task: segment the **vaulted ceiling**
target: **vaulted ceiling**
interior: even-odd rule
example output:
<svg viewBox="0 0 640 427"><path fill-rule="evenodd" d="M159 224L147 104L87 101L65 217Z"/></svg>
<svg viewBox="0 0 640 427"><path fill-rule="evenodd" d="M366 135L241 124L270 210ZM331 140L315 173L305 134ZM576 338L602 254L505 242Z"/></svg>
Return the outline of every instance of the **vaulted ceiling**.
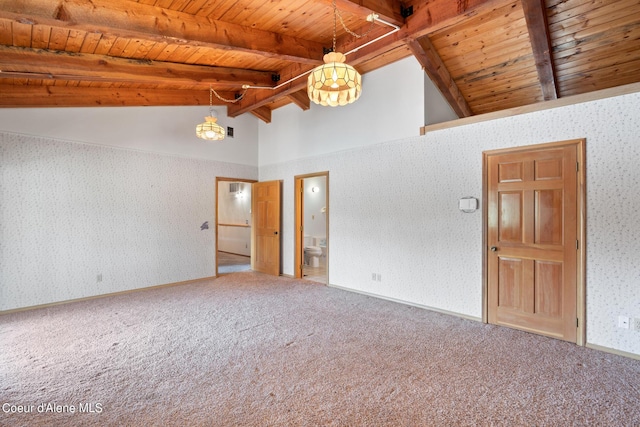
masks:
<svg viewBox="0 0 640 427"><path fill-rule="evenodd" d="M0 107L209 105L209 86L217 92L212 103L226 106L231 117L249 112L269 123L272 110L291 103L308 110L310 102L306 93L306 73L321 63L324 50L331 48L335 18L331 0L0 0ZM349 52L346 62L364 74L413 54L460 118L640 82L640 0L376 0L335 0L339 15L337 23L337 51ZM366 19L372 12L399 30L380 22L370 23Z"/></svg>

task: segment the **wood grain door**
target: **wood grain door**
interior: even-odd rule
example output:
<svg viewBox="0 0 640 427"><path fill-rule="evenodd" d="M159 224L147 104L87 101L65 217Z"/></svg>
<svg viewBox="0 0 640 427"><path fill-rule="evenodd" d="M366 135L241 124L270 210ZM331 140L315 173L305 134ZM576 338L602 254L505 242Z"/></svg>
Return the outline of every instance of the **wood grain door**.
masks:
<svg viewBox="0 0 640 427"><path fill-rule="evenodd" d="M574 342L577 335L577 284L578 240L577 213L578 175L577 168L578 146L570 145L491 155L486 157L487 213L487 311L489 323L511 327Z"/></svg>
<svg viewBox="0 0 640 427"><path fill-rule="evenodd" d="M252 212L253 216L252 239L252 270L274 275L280 275L281 269L281 181L267 181L252 184Z"/></svg>

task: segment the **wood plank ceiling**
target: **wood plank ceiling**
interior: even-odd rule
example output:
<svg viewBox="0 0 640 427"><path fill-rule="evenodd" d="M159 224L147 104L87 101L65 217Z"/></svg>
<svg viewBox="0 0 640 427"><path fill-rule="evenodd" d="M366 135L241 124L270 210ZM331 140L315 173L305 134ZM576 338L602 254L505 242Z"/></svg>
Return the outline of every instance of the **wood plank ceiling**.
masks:
<svg viewBox="0 0 640 427"><path fill-rule="evenodd" d="M226 105L231 117L249 112L269 123L272 110L293 102L304 110L310 108L306 90L306 73L322 62L323 49L331 48L334 22L332 0L0 0L0 107L209 105L209 85L225 100L234 100L244 92L243 85L261 87L247 89L242 99L231 104L214 96L215 105ZM640 0L409 0L335 0L344 25L356 33L370 32L365 37L356 38L337 23L337 50L345 53L391 31L391 26L367 23L366 18L372 11L400 30L348 55L346 60L363 74L413 54L457 114L464 117L640 82Z"/></svg>

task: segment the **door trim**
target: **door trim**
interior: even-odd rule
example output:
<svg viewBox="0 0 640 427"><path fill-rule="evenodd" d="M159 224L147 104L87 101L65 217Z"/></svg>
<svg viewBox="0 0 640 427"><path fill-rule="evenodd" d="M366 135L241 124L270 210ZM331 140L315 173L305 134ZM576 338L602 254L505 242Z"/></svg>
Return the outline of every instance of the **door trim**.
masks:
<svg viewBox="0 0 640 427"><path fill-rule="evenodd" d="M294 278L302 278L302 269L304 242L304 234L300 227L304 227L303 208L303 194L304 188L302 187L304 179L324 176L326 179L326 216L327 262L326 268L327 276L327 286L329 283L329 220L330 215L329 200L329 171L320 172L294 176L294 204L295 208L294 223Z"/></svg>
<svg viewBox="0 0 640 427"><path fill-rule="evenodd" d="M216 177L215 196L215 237L215 277L219 277L218 252L219 223L219 202L218 204L219 196L219 186L221 182L243 182L251 184L257 182L256 180L237 178L220 177Z"/></svg>
<svg viewBox="0 0 640 427"><path fill-rule="evenodd" d="M586 344L586 220L586 138L554 142L495 150L483 151L482 166L482 197L483 201L482 216L483 227L482 232L482 319L483 323L488 323L488 259L487 255L488 217L488 156L506 154L519 152L570 146L576 146L578 166L577 183L577 223L578 249L576 267L576 306L577 324L576 344L582 346Z"/></svg>

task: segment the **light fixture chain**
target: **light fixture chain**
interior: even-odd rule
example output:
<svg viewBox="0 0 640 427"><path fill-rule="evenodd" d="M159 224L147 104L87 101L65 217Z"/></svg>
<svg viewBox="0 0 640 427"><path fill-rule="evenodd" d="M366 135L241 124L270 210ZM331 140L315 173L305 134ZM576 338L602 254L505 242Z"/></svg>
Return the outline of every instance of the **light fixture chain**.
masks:
<svg viewBox="0 0 640 427"><path fill-rule="evenodd" d="M234 99L233 100L222 97L213 89L211 89L211 92L220 100L227 103L236 103L240 101L245 95L249 87L245 87L243 93L238 97Z"/></svg>
<svg viewBox="0 0 640 427"><path fill-rule="evenodd" d="M209 101L209 113L211 117L212 115L212 96L213 90L211 84L210 84Z"/></svg>
<svg viewBox="0 0 640 427"><path fill-rule="evenodd" d="M335 50L335 15L337 15L340 20L342 26L346 32L353 36L357 38L361 38L366 36L374 30L375 20L372 20L370 27L367 31L361 34L358 34L349 29L344 22L343 18L340 12L335 5L335 0L334 1L334 8L335 12L334 19L334 52Z"/></svg>
<svg viewBox="0 0 640 427"><path fill-rule="evenodd" d="M333 0L334 16L333 15L334 20L333 33L333 52L336 52L336 48L337 28L337 19L338 11L336 3L336 0Z"/></svg>

